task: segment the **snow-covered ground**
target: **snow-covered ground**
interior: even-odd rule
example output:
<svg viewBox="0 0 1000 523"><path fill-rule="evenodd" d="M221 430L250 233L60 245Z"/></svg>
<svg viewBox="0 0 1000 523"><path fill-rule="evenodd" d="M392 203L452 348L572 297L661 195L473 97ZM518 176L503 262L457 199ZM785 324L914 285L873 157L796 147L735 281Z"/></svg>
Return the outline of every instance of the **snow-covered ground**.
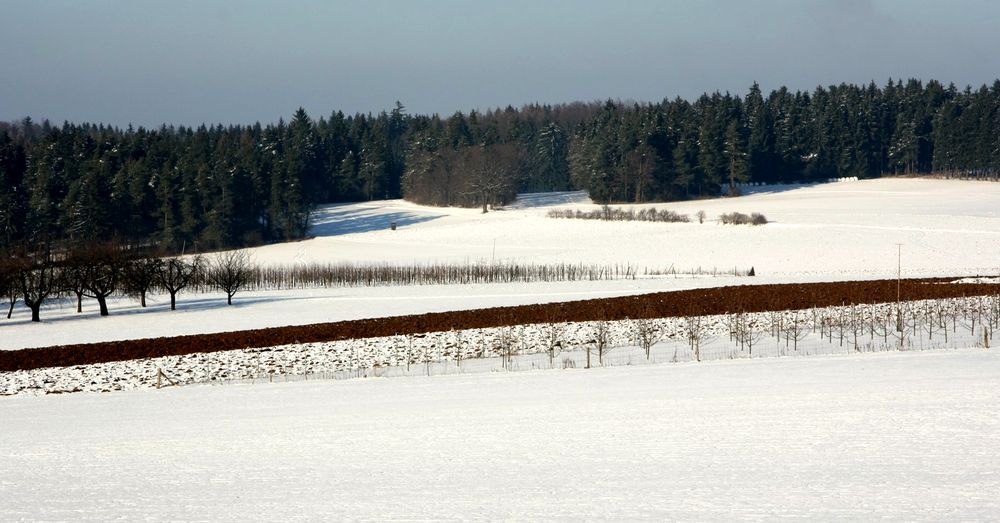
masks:
<svg viewBox="0 0 1000 523"><path fill-rule="evenodd" d="M164 295L151 297L152 307L143 311L131 299L113 303L111 318L96 318L96 304L85 302L85 312L78 316L70 302L56 302L42 312L42 325L32 324L26 310L18 307L12 320L0 319L0 349L244 329L416 313L559 301L718 285L890 277L897 273L897 242L902 244L903 276L998 274L1000 265L1000 183L917 179L883 179L802 186L756 187L753 195L655 205L693 216L704 209L710 221L674 224L553 219L545 216L553 208L583 209L596 207L582 193L526 194L504 210L482 214L476 209L433 208L397 201L334 205L316 211L311 240L254 248L254 259L265 264L395 262L400 263L502 261L545 263L626 264L637 267L718 270L755 267L757 278L669 278L591 282L320 289L242 293L229 308L221 294L180 294L179 311L168 311ZM714 220L721 212L762 212L773 222L761 227L717 225Z"/></svg>
<svg viewBox="0 0 1000 523"><path fill-rule="evenodd" d="M792 357L870 352L934 350L979 347L990 348L1000 325L1000 296L910 302L901 308L902 332L895 330L897 305L890 303L749 314L730 314L698 317L592 322L549 323L355 339L214 352L75 366L0 373L0 395L119 391L170 385L248 382L460 374L602 366L640 365L726 359ZM647 356L642 340L644 336L651 349ZM604 349L597 349L597 339L604 339Z"/></svg>
<svg viewBox="0 0 1000 523"><path fill-rule="evenodd" d="M256 259L274 264L301 261L419 261L512 260L540 262L628 263L645 267L710 268L755 267L757 274L786 276L821 275L831 278L851 278L859 275L896 276L897 242L902 244L904 275L917 275L996 272L1000 267L1000 183L925 179L878 179L802 186L782 186L741 197L641 205L634 207L668 209L691 216L693 223L602 222L546 218L549 209L596 209L583 193L529 194L503 211L482 214L476 209L428 208L397 200L326 207L317 213L313 240L257 248ZM762 213L772 222L764 227L720 226L715 220L722 212ZM704 209L709 221L699 225L694 215ZM387 224L397 220L399 228L392 232Z"/></svg>
<svg viewBox="0 0 1000 523"><path fill-rule="evenodd" d="M0 401L0 520L393 520L742 520L896 520L919 521L996 520L1000 512L1000 354L994 351L969 350L879 354L449 376L175 388L152 391L7 398Z"/></svg>
<svg viewBox="0 0 1000 523"><path fill-rule="evenodd" d="M636 326L623 321L610 326L608 367L581 369L595 324L565 325L565 349L552 364L541 349L548 326L444 333L263 349L3 374L0 389L23 394L0 399L0 520L389 520L393 519L622 520L996 520L1000 515L1000 353L975 347L984 337L984 323L928 303L914 304L905 335L869 327L858 347L843 328L846 312L759 314L749 319L758 335L752 357L727 336L734 317L709 317L697 363L680 318L659 323L670 334L653 349L650 366L635 341ZM399 201L333 206L318 211L311 240L254 249L262 263L478 261L618 263L657 268L755 268L758 278L667 278L590 282L326 289L241 293L230 308L219 294L183 294L174 313L158 295L147 310L117 299L110 318L98 318L91 303L80 316L64 301L45 309L42 324L31 324L22 308L0 323L0 348L232 330L390 315L556 301L706 286L895 276L897 243L903 243L903 275L996 275L1000 268L1000 184L898 179L759 189L747 197L657 205L682 213L762 212L773 222L761 228L697 224L608 223L546 218L549 208L590 208L581 193L527 195L505 210L483 215L474 210L425 208ZM497 343L512 331L519 348L508 367L534 372L498 372ZM150 390L158 367L184 382L221 380L222 386L193 385ZM350 373L407 378L283 382L290 374L336 379ZM147 389L34 397L31 391ZM819 332L797 334L789 325L808 314ZM884 319L886 306L851 309ZM456 346L481 359L453 362Z"/></svg>

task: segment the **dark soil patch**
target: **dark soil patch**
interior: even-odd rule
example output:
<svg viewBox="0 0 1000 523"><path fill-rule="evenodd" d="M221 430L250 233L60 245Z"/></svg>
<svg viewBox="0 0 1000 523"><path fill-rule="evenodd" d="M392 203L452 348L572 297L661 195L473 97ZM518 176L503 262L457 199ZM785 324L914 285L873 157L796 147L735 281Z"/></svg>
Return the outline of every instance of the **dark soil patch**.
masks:
<svg viewBox="0 0 1000 523"><path fill-rule="evenodd" d="M897 280L875 280L794 284L733 286L657 293L624 297L403 316L219 333L47 347L0 352L0 372L50 367L58 367L269 346L476 328L551 322L606 320L647 317L678 317L736 312L758 312L844 305L892 302L897 298ZM900 298L907 301L999 294L999 284L954 284L950 278L902 280Z"/></svg>

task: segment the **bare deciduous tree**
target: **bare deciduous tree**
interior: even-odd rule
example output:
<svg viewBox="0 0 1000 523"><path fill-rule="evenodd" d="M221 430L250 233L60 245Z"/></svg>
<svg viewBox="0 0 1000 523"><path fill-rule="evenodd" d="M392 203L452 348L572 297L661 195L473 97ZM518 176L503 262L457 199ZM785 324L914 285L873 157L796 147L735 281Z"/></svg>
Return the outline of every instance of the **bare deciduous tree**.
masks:
<svg viewBox="0 0 1000 523"><path fill-rule="evenodd" d="M501 358L502 368L511 370L514 356L517 349L515 332L512 326L499 327L495 341L495 349Z"/></svg>
<svg viewBox="0 0 1000 523"><path fill-rule="evenodd" d="M554 358L563 350L563 338L566 328L566 323L548 322L540 326L543 341L549 358L550 368L554 368Z"/></svg>
<svg viewBox="0 0 1000 523"><path fill-rule="evenodd" d="M865 309L853 303L846 318L847 326L848 330L853 339L853 347L856 352L860 352L859 338L863 337L866 325L865 318Z"/></svg>
<svg viewBox="0 0 1000 523"><path fill-rule="evenodd" d="M490 206L503 205L513 191L517 177L517 168L519 161L517 150L506 144L495 145L470 148L465 159L465 167L470 176L468 183L468 192L481 206L483 214L487 212Z"/></svg>
<svg viewBox="0 0 1000 523"><path fill-rule="evenodd" d="M981 301L981 310L980 314L981 322L981 328L983 332L983 341L985 349L989 349L995 332L1000 328L1000 294L983 297Z"/></svg>
<svg viewBox="0 0 1000 523"><path fill-rule="evenodd" d="M709 332L709 328L708 323L703 316L689 316L684 319L684 332L696 361L701 361L701 344L705 339Z"/></svg>
<svg viewBox="0 0 1000 523"><path fill-rule="evenodd" d="M7 316L7 320L12 317L13 310L20 296L19 285L17 280L18 268L20 260L12 257L4 257L0 259L0 296L9 302L9 306Z"/></svg>
<svg viewBox="0 0 1000 523"><path fill-rule="evenodd" d="M71 252L61 264L60 269L60 280L62 284L61 292L74 294L76 301L76 313L82 313L82 301L86 291L85 283L86 275L86 266L89 262L78 252Z"/></svg>
<svg viewBox="0 0 1000 523"><path fill-rule="evenodd" d="M868 307L869 313L869 325L873 341L876 336L883 339L883 345L888 345L888 334L892 333L895 327L895 311L887 309L878 305L871 305Z"/></svg>
<svg viewBox="0 0 1000 523"><path fill-rule="evenodd" d="M802 341L809 332L809 328L807 324L807 317L801 316L799 311L795 311L792 318L783 323L783 336L786 342L786 349L790 342L796 352L798 341Z"/></svg>
<svg viewBox="0 0 1000 523"><path fill-rule="evenodd" d="M636 342L643 350L648 361L651 356L651 347L663 339L665 334L665 330L657 319L650 318L639 318L632 321L632 328Z"/></svg>
<svg viewBox="0 0 1000 523"><path fill-rule="evenodd" d="M464 346L463 339L462 330L453 330L452 332L454 340L453 347L457 366L461 367Z"/></svg>
<svg viewBox="0 0 1000 523"><path fill-rule="evenodd" d="M759 329L751 314L742 312L735 315L735 335L740 344L742 352L744 346L748 348L748 353L752 358L753 352L753 346L763 337L764 332Z"/></svg>
<svg viewBox="0 0 1000 523"><path fill-rule="evenodd" d="M26 259L17 266L17 282L20 287L20 294L26 306L31 310L31 322L40 322L40 307L49 298L58 293L61 286L59 279L59 272L48 253L44 253Z"/></svg>
<svg viewBox="0 0 1000 523"><path fill-rule="evenodd" d="M607 320L602 319L596 321L591 324L591 335L588 341L587 358L586 369L591 367L590 357L591 353L590 348L591 344L598 355L599 366L604 364L603 359L605 355L611 348L609 344L610 332L610 325Z"/></svg>
<svg viewBox="0 0 1000 523"><path fill-rule="evenodd" d="M916 334L916 323L913 313L912 304L907 302L897 304L896 310L895 329L895 334L898 350L905 350L908 342L911 336Z"/></svg>
<svg viewBox="0 0 1000 523"><path fill-rule="evenodd" d="M157 284L169 293L170 299L170 310L176 310L176 294L191 284L202 269L204 262L202 256L198 255L186 258L180 257L169 258L164 260L157 275Z"/></svg>
<svg viewBox="0 0 1000 523"><path fill-rule="evenodd" d="M146 307L146 296L156 283L158 276L162 269L163 261L155 256L139 256L129 261L125 267L123 286L126 293L131 296L139 298L141 307Z"/></svg>
<svg viewBox="0 0 1000 523"><path fill-rule="evenodd" d="M84 290L84 294L97 300L101 316L108 316L107 298L118 290L127 260L125 252L119 245L112 243L107 243L84 250L79 255L79 261L82 271L82 286Z"/></svg>
<svg viewBox="0 0 1000 523"><path fill-rule="evenodd" d="M232 306L232 299L235 294L244 288L249 282L253 267L249 253L243 250L220 252L212 261L206 275L209 282L223 291L227 294L227 304Z"/></svg>

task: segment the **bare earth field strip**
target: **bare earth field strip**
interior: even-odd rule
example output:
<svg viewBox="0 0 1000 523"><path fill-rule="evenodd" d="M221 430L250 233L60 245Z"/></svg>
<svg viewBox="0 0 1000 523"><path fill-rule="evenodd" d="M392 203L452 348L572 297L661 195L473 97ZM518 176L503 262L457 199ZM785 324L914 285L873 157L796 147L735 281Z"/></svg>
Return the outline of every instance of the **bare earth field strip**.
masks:
<svg viewBox="0 0 1000 523"><path fill-rule="evenodd" d="M761 312L856 304L883 303L897 300L897 280L833 282L736 286L666 292L632 296L555 303L457 311L217 333L34 348L0 352L0 372L81 365L136 359L327 341L548 322L570 322L635 318L680 317L745 312ZM968 283L952 283L954 279L903 279L898 288L899 298L905 301L1000 294L1000 284Z"/></svg>

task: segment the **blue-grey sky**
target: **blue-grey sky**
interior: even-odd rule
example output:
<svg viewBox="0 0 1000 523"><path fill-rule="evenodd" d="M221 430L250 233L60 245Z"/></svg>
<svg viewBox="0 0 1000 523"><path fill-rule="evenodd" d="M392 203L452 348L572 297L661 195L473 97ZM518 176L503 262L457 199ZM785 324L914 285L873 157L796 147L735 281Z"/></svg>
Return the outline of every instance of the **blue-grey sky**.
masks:
<svg viewBox="0 0 1000 523"><path fill-rule="evenodd" d="M887 78L921 78L977 86L1000 76L1000 3L993 0L604 0L328 0L230 0L0 0L0 121L23 118L98 122L125 125L274 122L302 106L315 118L337 109L350 113L382 111L400 99L411 113L444 113L535 102L553 103L610 98L649 101L679 96L690 99L708 90L742 93L756 80L765 91L784 85L802 90L842 82L884 84Z"/></svg>

